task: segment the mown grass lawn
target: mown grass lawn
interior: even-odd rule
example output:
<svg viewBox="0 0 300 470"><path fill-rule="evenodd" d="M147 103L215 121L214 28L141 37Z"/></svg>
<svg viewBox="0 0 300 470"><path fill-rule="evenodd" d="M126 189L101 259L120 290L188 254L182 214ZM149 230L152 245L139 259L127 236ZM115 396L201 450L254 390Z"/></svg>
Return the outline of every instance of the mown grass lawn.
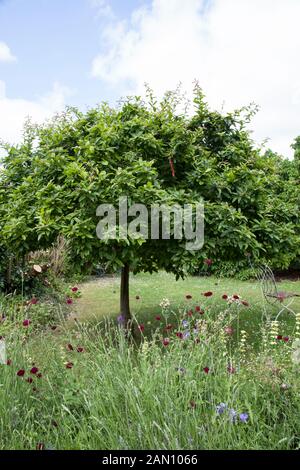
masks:
<svg viewBox="0 0 300 470"><path fill-rule="evenodd" d="M241 308L239 318L241 328L246 330L255 342L256 332L260 325L264 308L274 319L281 308L281 304L276 304L274 308L266 302L263 298L260 286L256 281L241 281L236 279L208 277L189 277L184 280L176 280L173 275L162 272L151 274L145 274L131 275L130 284L130 297L132 314L136 317L137 322L145 325L146 332L151 332L157 325L155 318L161 311L159 304L163 298L168 298L174 310L191 306L199 305L211 315L215 315L226 308L226 303L222 298L223 294L232 295L237 295L248 302L250 306ZM77 303L75 316L82 321L98 321L103 318L117 318L119 311L119 298L120 280L118 276L101 278L91 278L80 286L82 297ZM281 329L283 334L290 334L294 325L294 317L288 313L283 313L280 318ZM286 280L278 282L278 288L282 291L300 293L300 281L291 281ZM295 298L292 307L295 312L300 312L300 298ZM207 300L202 294L208 291L213 292L213 296ZM192 299L188 302L185 295L192 295Z"/></svg>

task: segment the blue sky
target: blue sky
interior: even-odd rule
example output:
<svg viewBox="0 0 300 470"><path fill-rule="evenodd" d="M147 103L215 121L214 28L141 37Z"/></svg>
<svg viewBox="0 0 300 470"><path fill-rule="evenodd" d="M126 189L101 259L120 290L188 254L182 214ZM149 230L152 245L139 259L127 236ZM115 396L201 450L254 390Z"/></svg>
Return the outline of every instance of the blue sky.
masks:
<svg viewBox="0 0 300 470"><path fill-rule="evenodd" d="M91 62L98 52L102 50L101 39L101 29L105 23L106 19L97 15L97 9L90 0L4 0L0 5L0 39L5 41L18 59L13 66L0 65L1 80L5 80L7 96L12 98L19 97L28 100L32 100L44 94L46 90L51 89L53 82L57 81L70 88L74 94L69 98L69 102L78 106L94 104L95 101L117 97L117 90L113 91L106 82L93 79L91 75ZM120 19L128 17L131 11L139 6L139 0L112 0L110 3L115 15Z"/></svg>
<svg viewBox="0 0 300 470"><path fill-rule="evenodd" d="M12 142L19 142L24 121L27 116L40 123L68 105L74 105L84 109L105 100L112 104L122 96L130 94L143 94L146 81L160 97L167 89L174 89L180 82L190 98L194 79L198 80L213 108L229 110L255 102L262 109L251 125L254 139L260 145L269 138L267 146L288 157L293 156L290 146L296 136L300 134L300 37L299 32L300 0L73 0L0 0L0 138Z"/></svg>

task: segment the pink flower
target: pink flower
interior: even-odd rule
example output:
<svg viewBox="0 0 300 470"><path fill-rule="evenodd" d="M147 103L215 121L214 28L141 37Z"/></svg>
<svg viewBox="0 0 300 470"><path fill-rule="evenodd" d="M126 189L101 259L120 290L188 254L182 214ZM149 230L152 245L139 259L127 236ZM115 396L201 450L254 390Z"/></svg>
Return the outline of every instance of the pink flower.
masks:
<svg viewBox="0 0 300 470"><path fill-rule="evenodd" d="M31 320L27 319L26 318L23 322L23 326L26 327L27 327L31 324Z"/></svg>
<svg viewBox="0 0 300 470"><path fill-rule="evenodd" d="M225 333L229 336L232 336L234 332L234 331L233 327L229 326L228 326L224 328Z"/></svg>
<svg viewBox="0 0 300 470"><path fill-rule="evenodd" d="M209 259L205 259L204 262L204 264L208 265L206 266L211 266L213 264L213 260L208 258Z"/></svg>

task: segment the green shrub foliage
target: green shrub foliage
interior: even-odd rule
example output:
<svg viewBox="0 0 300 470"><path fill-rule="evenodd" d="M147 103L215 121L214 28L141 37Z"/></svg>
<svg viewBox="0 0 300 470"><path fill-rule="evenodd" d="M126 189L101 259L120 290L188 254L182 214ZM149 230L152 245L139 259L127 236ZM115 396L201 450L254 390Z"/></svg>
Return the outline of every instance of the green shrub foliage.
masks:
<svg viewBox="0 0 300 470"><path fill-rule="evenodd" d="M205 258L212 258L215 265L226 262L247 263L245 253L250 253L256 258L267 260L275 268L286 268L299 257L300 247L299 226L299 184L300 138L295 141L295 160L290 162L269 151L265 152L255 146L247 129L255 108L249 107L227 114L211 111L200 88L195 86L193 114L183 111L182 100L178 93L167 93L159 103L148 89L147 102L138 97L125 99L116 109L105 104L84 113L72 108L43 126L26 126L23 144L6 147L8 154L3 158L0 176L0 211L1 247L20 258L33 249L50 247L60 234L70 240L74 270L81 272L103 262L111 269L118 269L128 262L134 271L153 271L164 269L179 276L202 265ZM101 241L96 237L96 207L103 202L116 205L120 195L127 195L130 203L158 204L195 203L203 198L205 202L205 246L200 252L186 252L185 241L171 240L154 241L138 239ZM170 169L170 158L174 163L175 177Z"/></svg>

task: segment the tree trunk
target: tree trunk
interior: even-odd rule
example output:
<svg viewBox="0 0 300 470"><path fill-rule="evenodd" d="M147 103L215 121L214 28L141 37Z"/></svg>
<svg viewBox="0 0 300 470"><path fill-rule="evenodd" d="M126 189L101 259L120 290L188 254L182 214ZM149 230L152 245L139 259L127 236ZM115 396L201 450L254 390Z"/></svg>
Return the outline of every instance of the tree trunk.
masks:
<svg viewBox="0 0 300 470"><path fill-rule="evenodd" d="M120 302L120 314L123 316L124 326L128 331L130 331L132 326L130 309L129 300L129 264L126 263L122 269L121 276Z"/></svg>

